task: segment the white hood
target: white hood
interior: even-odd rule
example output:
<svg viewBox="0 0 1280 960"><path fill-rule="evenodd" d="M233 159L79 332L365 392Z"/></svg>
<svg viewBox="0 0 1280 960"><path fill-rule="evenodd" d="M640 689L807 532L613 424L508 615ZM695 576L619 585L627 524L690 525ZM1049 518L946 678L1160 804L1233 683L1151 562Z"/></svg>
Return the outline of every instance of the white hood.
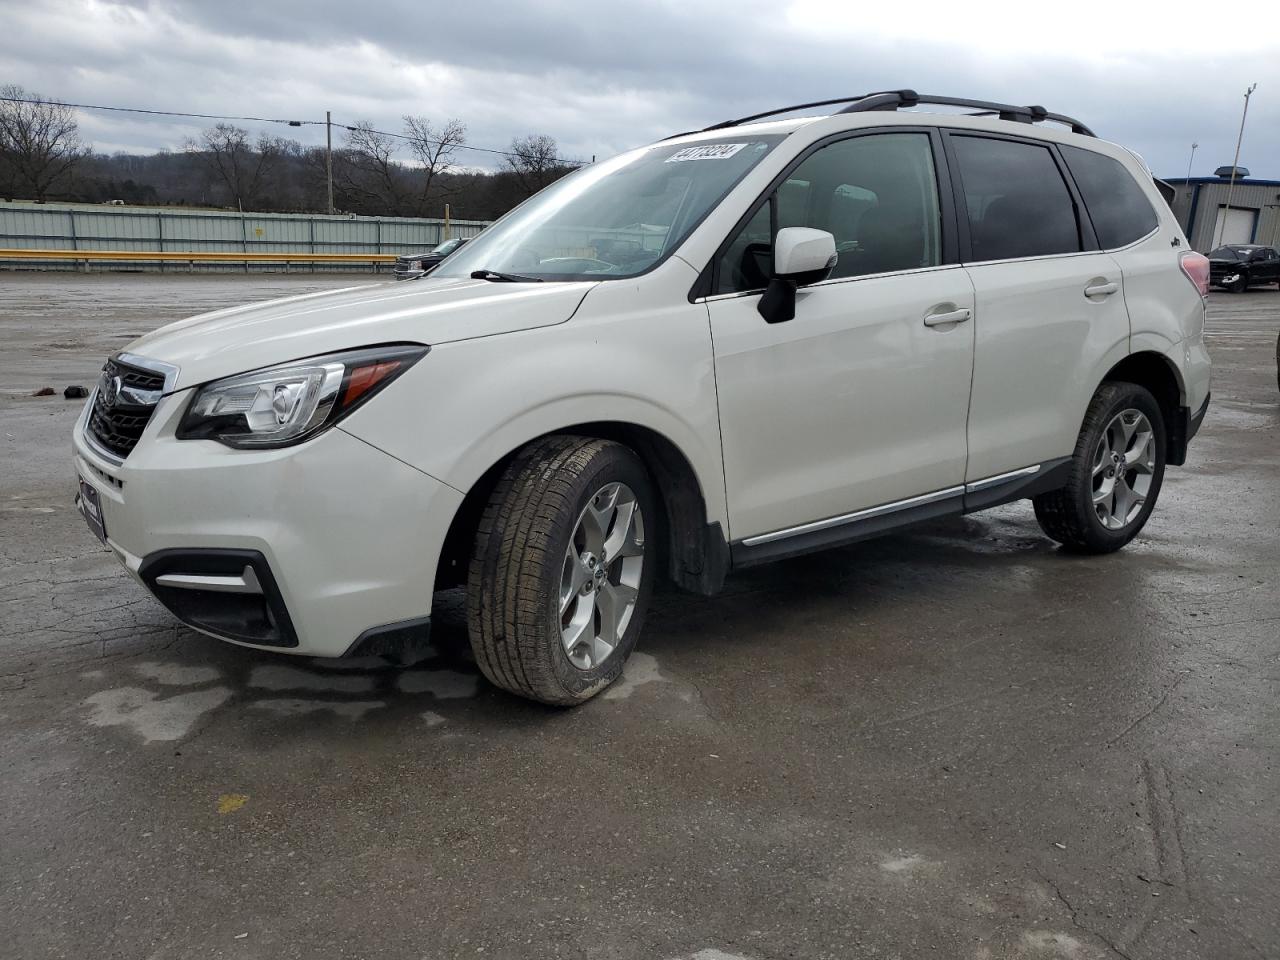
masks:
<svg viewBox="0 0 1280 960"><path fill-rule="evenodd" d="M562 323L571 318L594 282L510 283L479 280L426 278L407 282L382 282L219 310L169 324L132 342L125 351L179 367L178 389L262 367L326 353L390 342L413 342L433 345Z"/></svg>

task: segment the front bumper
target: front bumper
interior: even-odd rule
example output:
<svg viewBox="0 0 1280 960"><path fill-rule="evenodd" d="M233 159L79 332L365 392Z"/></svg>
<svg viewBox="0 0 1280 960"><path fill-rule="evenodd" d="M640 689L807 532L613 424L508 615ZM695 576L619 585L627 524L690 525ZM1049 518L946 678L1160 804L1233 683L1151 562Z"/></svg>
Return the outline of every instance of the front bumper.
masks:
<svg viewBox="0 0 1280 960"><path fill-rule="evenodd" d="M74 429L74 456L77 475L97 491L110 548L124 566L176 615L200 631L239 644L313 656L342 656L360 639L391 625L428 621L436 563L450 523L463 498L457 491L335 427L296 447L260 451L232 450L212 441L176 440L174 432L188 396L184 392L163 397L135 450L120 464L103 457L84 437L85 410Z"/></svg>
<svg viewBox="0 0 1280 960"><path fill-rule="evenodd" d="M397 261L393 268L393 274L397 280L415 279L428 273L438 265L440 261L432 261L424 262L417 260Z"/></svg>

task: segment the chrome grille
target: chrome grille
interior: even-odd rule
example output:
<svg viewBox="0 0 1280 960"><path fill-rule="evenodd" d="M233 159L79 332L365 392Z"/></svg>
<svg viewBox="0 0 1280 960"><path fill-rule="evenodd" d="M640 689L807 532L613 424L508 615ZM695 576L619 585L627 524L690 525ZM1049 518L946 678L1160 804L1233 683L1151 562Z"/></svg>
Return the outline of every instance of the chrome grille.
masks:
<svg viewBox="0 0 1280 960"><path fill-rule="evenodd" d="M165 386L165 376L161 373L133 366L113 358L104 366L94 398L87 425L88 431L100 446L121 459L125 458L133 450L152 415Z"/></svg>

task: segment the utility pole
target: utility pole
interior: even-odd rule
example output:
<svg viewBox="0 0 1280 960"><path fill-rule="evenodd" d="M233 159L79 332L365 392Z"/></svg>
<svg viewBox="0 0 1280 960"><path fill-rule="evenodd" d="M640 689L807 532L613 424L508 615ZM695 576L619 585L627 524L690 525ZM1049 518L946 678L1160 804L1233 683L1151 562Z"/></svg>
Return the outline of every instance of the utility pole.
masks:
<svg viewBox="0 0 1280 960"><path fill-rule="evenodd" d="M331 112L326 110L326 169L328 214L332 216L335 212L333 198L332 153L331 130Z"/></svg>
<svg viewBox="0 0 1280 960"><path fill-rule="evenodd" d="M1198 147L1198 143L1192 142L1185 183L1187 202L1187 222L1189 225L1192 215L1192 206L1193 190L1190 182L1194 155Z"/></svg>
<svg viewBox="0 0 1280 960"><path fill-rule="evenodd" d="M1214 243L1214 247L1220 246L1224 235L1227 221L1231 207L1231 202L1238 165L1249 100L1257 85L1256 81L1246 91L1244 95L1244 105L1235 153L1233 161L1226 202L1221 218L1221 228L1218 235L1218 240Z"/></svg>

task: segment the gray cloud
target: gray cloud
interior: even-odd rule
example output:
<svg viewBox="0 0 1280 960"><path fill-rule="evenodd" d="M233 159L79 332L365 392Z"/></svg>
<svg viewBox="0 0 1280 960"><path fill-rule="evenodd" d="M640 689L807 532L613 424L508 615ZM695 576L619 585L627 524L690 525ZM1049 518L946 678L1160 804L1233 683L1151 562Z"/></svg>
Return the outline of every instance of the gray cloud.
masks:
<svg viewBox="0 0 1280 960"><path fill-rule="evenodd" d="M1081 53L1078 44L1039 23L951 40L903 21L898 30L860 29L854 4L828 26L812 13L788 17L785 3L756 1L603 5L566 0L511 5L445 4L388 0L375 5L336 0L284 0L250 4L172 0L85 3L57 0L38 5L0 0L0 79L72 101L317 119L329 108L342 123L366 118L385 129L398 130L403 113L464 119L472 144L502 147L515 135L536 132L556 136L566 156L604 155L678 131L786 103L902 86L931 92L1035 103L1080 117L1103 136L1131 145L1163 176L1182 176L1191 141L1199 141L1195 172L1203 174L1231 159L1243 87L1260 79L1242 159L1256 175L1280 177L1280 41L1230 50L1163 45L1139 26L1105 51ZM101 149L176 149L203 124L85 113L81 130ZM321 130L280 130L309 143L321 142ZM493 158L471 153L466 160L489 166Z"/></svg>

